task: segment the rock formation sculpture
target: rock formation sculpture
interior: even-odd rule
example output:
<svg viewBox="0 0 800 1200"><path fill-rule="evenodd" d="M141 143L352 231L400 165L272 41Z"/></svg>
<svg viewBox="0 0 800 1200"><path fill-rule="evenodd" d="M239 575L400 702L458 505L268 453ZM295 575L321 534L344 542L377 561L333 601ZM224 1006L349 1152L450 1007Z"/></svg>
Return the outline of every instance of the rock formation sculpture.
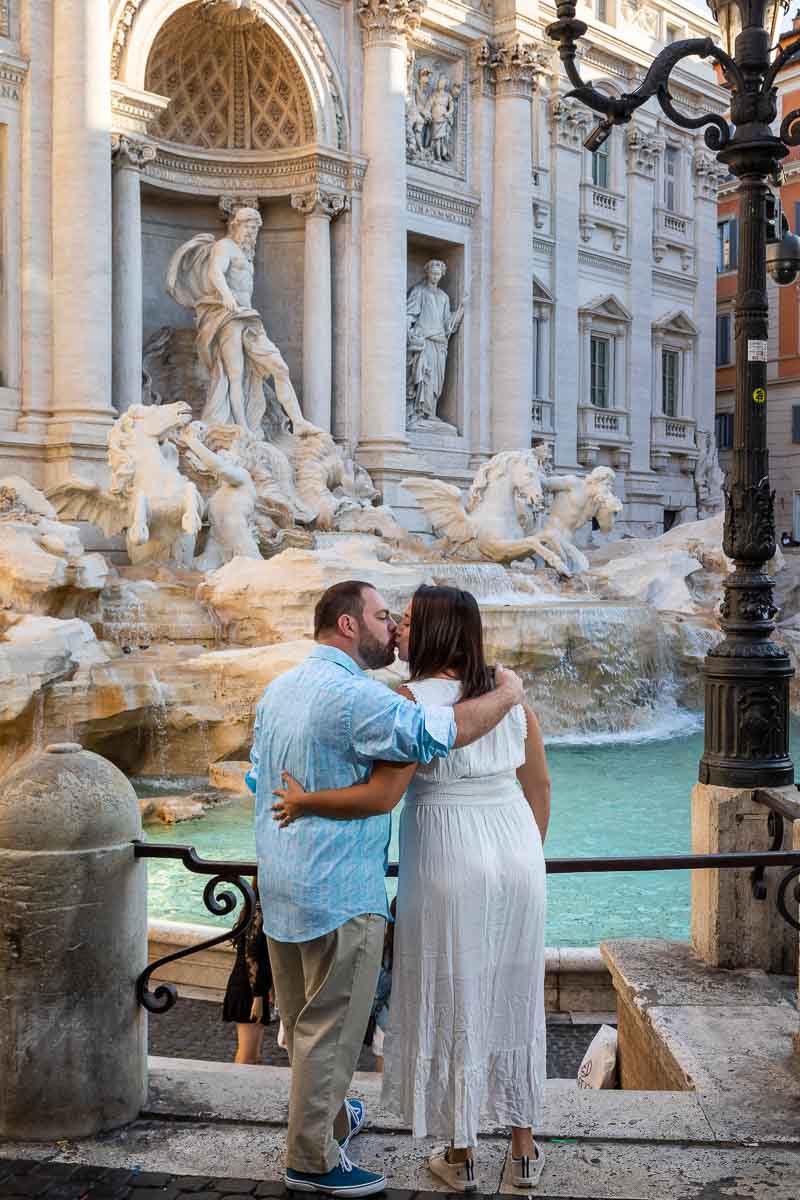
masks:
<svg viewBox="0 0 800 1200"><path fill-rule="evenodd" d="M622 511L622 504L611 489L616 474L610 467L598 466L586 477L573 475L548 477L544 484L545 490L553 497L547 517L537 535L540 545L551 553L549 558L542 555L563 577L588 570L589 560L574 543L575 534L589 521L595 520L600 531L607 533L613 531L615 517Z"/></svg>
<svg viewBox="0 0 800 1200"><path fill-rule="evenodd" d="M479 557L504 563L539 553L547 561L552 557L535 536L527 536L525 531L530 525L530 516L544 508L543 481L538 457L533 450L500 452L478 469L464 505L459 488L436 479L407 477L401 484L415 496L425 511L435 532L441 534L446 542L445 553Z"/></svg>
<svg viewBox="0 0 800 1200"><path fill-rule="evenodd" d="M695 468L694 477L698 520L712 516L724 507L724 474L720 466L714 433L700 431L697 435L698 446L700 452Z"/></svg>
<svg viewBox="0 0 800 1200"><path fill-rule="evenodd" d="M464 314L463 302L452 312L449 297L438 285L446 272L446 264L439 260L430 260L424 266L424 279L410 289L407 299L407 423L410 429L422 423L434 423L446 429L453 429L437 418L438 406L444 386L449 344L451 338L459 328Z"/></svg>
<svg viewBox="0 0 800 1200"><path fill-rule="evenodd" d="M197 352L211 376L202 420L209 424L235 423L258 434L266 411L265 382L272 377L277 400L296 433L306 427L286 364L277 346L268 338L260 314L252 306L256 244L262 221L257 209L241 207L230 218L227 236L215 240L211 234L200 234L183 244L174 254L167 273L167 292L181 305L194 310L197 327Z"/></svg>
<svg viewBox="0 0 800 1200"><path fill-rule="evenodd" d="M92 483L71 479L57 485L47 494L61 518L88 521L97 525L109 536L125 531L128 555L132 563L157 562L189 563L193 552L195 539L202 526L202 500L198 489L179 472L177 448L169 438L191 422L191 409L183 402L160 406L134 405L114 423L109 435L110 488L106 490Z"/></svg>

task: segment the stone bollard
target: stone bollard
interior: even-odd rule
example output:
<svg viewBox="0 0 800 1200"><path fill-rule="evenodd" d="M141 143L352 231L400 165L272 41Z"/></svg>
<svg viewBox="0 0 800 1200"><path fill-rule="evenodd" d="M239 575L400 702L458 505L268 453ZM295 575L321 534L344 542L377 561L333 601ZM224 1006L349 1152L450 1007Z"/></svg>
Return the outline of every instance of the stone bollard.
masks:
<svg viewBox="0 0 800 1200"><path fill-rule="evenodd" d="M0 948L0 1137L37 1140L86 1136L129 1122L138 1115L146 1096L146 1017L135 1001L135 980L147 963L146 865L135 860L132 840L142 835L138 804L130 783L114 765L74 743L62 743L18 765L0 781Z"/></svg>

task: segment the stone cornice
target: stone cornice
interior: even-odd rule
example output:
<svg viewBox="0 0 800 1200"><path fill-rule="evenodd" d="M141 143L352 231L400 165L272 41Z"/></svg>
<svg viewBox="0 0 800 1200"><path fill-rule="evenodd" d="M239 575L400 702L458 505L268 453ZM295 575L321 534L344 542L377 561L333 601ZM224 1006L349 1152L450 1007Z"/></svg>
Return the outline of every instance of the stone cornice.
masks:
<svg viewBox="0 0 800 1200"><path fill-rule="evenodd" d="M19 102L23 85L30 65L27 60L5 53L0 53L0 99L9 100Z"/></svg>
<svg viewBox="0 0 800 1200"><path fill-rule="evenodd" d="M156 150L154 146L148 143L137 140L125 134L113 133L111 139L112 161L116 169L132 169L139 170L156 159Z"/></svg>
<svg viewBox="0 0 800 1200"><path fill-rule="evenodd" d="M578 264L593 267L619 274L626 275L630 273L631 266L630 261L617 255L605 254L583 250L578 250Z"/></svg>
<svg viewBox="0 0 800 1200"><path fill-rule="evenodd" d="M475 214L479 206L479 198L446 192L410 180L407 184L407 207L411 212L467 226L471 225Z"/></svg>
<svg viewBox="0 0 800 1200"><path fill-rule="evenodd" d="M169 98L130 87L113 80L111 86L112 120L117 132L146 134L150 125L169 104Z"/></svg>
<svg viewBox="0 0 800 1200"><path fill-rule="evenodd" d="M353 195L361 192L367 165L366 159L308 147L269 159L248 160L238 157L188 151L172 144L154 142L158 151L156 159L146 167L146 177L165 187L208 195L238 194L281 197L317 188L323 191Z"/></svg>
<svg viewBox="0 0 800 1200"><path fill-rule="evenodd" d="M404 46L407 38L411 34L419 27L426 0L357 0L357 15L362 25L364 45L385 44Z"/></svg>
<svg viewBox="0 0 800 1200"><path fill-rule="evenodd" d="M482 69L493 79L496 95L531 98L541 75L548 71L554 52L549 48L514 37L504 41L487 40L478 49L477 66Z"/></svg>
<svg viewBox="0 0 800 1200"><path fill-rule="evenodd" d="M561 96L555 96L550 103L550 114L554 124L554 140L558 146L580 152L593 118L592 112L583 105L574 100Z"/></svg>

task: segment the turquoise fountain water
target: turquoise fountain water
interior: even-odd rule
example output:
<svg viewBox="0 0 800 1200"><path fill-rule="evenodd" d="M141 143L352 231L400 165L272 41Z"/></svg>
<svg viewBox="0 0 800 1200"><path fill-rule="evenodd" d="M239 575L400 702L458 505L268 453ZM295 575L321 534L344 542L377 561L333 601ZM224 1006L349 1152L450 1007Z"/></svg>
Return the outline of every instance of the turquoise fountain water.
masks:
<svg viewBox="0 0 800 1200"><path fill-rule="evenodd" d="M703 746L697 715L677 712L670 725L676 735L664 738L664 726L656 727L648 739L640 735L588 736L574 740L556 739L547 748L553 784L552 820L545 851L549 857L585 857L689 852L690 848L690 792ZM690 878L685 872L550 877L547 945L595 945L605 938L654 936L684 940L689 934ZM191 844L202 856L231 860L253 859L252 801L240 800L213 811L203 820L182 823L176 827L147 826L147 838L153 842ZM179 864L150 861L150 917L216 924L202 905L203 877L192 876ZM800 726L795 726L793 740L795 760L800 760ZM391 856L396 857L396 821ZM143 794L154 791L140 785Z"/></svg>

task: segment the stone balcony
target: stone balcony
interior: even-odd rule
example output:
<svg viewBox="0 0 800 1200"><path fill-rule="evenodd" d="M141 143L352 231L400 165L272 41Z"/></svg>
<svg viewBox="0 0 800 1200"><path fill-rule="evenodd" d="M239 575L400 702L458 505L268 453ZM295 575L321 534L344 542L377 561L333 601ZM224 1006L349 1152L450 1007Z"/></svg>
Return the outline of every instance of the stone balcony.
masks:
<svg viewBox="0 0 800 1200"><path fill-rule="evenodd" d="M608 449L612 451L612 458L614 465L624 469L629 465L631 440L630 435L630 415L628 411L620 409L605 409L590 405L580 405L579 409L578 438L578 458L582 465L592 468L599 463L599 449Z"/></svg>
<svg viewBox="0 0 800 1200"><path fill-rule="evenodd" d="M658 208L654 212L653 250L655 262L661 262L669 249L677 250L681 256L681 263L684 270L688 270L692 263L695 235L693 218L681 215L666 209Z"/></svg>
<svg viewBox="0 0 800 1200"><path fill-rule="evenodd" d="M651 417L651 468L656 471L665 470L668 466L671 458L678 458L681 471L691 471L698 456L695 437L696 423L693 418L673 417L661 414Z"/></svg>
<svg viewBox="0 0 800 1200"><path fill-rule="evenodd" d="M617 253L623 248L627 234L627 207L625 198L622 194L584 182L581 186L581 200L579 222L581 238L585 243L590 243L595 229L604 228L611 231L613 248Z"/></svg>

